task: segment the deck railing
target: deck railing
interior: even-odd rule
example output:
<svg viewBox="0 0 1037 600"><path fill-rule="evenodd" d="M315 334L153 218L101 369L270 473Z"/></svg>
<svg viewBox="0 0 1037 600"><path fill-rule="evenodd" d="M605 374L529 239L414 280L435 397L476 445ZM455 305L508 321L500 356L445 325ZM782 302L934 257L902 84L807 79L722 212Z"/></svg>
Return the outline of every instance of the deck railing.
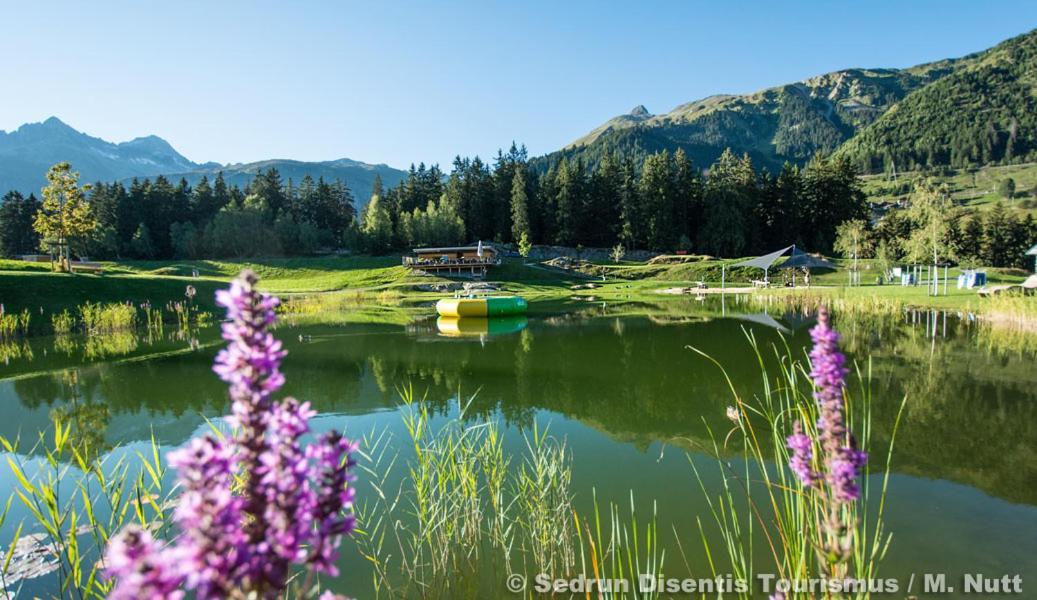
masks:
<svg viewBox="0 0 1037 600"><path fill-rule="evenodd" d="M402 265L414 268L451 268L462 267L460 268L500 265L500 259L487 257L475 258L433 259L411 256L404 256L402 260Z"/></svg>

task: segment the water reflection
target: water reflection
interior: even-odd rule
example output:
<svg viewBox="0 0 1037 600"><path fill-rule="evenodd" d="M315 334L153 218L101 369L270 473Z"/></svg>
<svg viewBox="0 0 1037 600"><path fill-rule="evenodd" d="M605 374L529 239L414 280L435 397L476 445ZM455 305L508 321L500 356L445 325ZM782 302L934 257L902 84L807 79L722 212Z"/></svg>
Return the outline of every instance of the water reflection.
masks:
<svg viewBox="0 0 1037 600"><path fill-rule="evenodd" d="M763 351L764 365L771 370L790 354L803 359L814 315L734 298L697 300L690 298L660 303L587 301L536 305L528 318L466 324L392 312L379 320L374 313L324 319L301 319L277 329L288 350L285 393L311 401L325 423L355 433L399 425L398 386L412 384L440 415L451 413L451 398L474 396L468 418L500 417L509 433L508 443L522 445L521 429L549 422L555 435L568 438L574 451L574 487L585 501L592 487L604 498L621 499L633 488L648 501L659 499L665 525L683 532L697 532L694 517L704 513L701 498L682 450L711 452L710 430L725 432L730 392L716 366L686 348L692 345L721 362L741 395L761 393L759 364L746 338L751 335ZM888 314L836 314L847 352L858 362L863 380L853 384L870 390L874 442L881 450L888 442L902 397L909 398L897 440L891 501L897 569L923 554L929 567L971 566L976 552L994 568L1033 566L1010 557L1032 547L1032 516L1037 500L1037 387L1032 336L1001 335L955 315L923 311ZM166 448L208 429L205 421L227 413L226 387L211 373L212 358L221 342L213 327L190 335L138 336L133 340L72 337L29 341L30 357L11 358L0 379L0 435L33 439L56 419L71 426L78 446L117 456L132 442L154 438ZM983 515L982 528L996 533L969 547L975 515Z"/></svg>
<svg viewBox="0 0 1037 600"><path fill-rule="evenodd" d="M804 358L812 316L809 312L785 311L732 297L717 302L682 299L657 304L642 302L541 304L530 317L471 321L412 319L407 326L373 323L331 325L308 323L282 327L278 333L289 348L287 393L309 400L323 413L364 414L395 406L398 386L412 383L435 404L463 392L478 392L472 408L473 418L497 414L516 427L528 426L537 412L545 410L586 424L642 449L657 441L693 447L708 447L709 429L722 430L730 392L715 366L685 348L691 345L720 361L742 394L760 392L759 365L745 338L749 332L764 351L765 364L773 369L786 352ZM908 398L895 466L901 472L960 482L1014 502L1037 503L1037 385L1030 336L998 336L952 314L921 311L892 315L836 314L836 324L870 391L877 443L886 444L902 398ZM214 327L187 335L66 337L20 342L19 358L11 358L0 387L0 432L7 436L45 431L53 412L108 446L157 436L160 442L179 444L207 418L225 412L225 391L208 369L220 340ZM456 344L453 337L469 337L494 343ZM75 368L75 385L69 383L69 368ZM112 358L152 359L113 362Z"/></svg>

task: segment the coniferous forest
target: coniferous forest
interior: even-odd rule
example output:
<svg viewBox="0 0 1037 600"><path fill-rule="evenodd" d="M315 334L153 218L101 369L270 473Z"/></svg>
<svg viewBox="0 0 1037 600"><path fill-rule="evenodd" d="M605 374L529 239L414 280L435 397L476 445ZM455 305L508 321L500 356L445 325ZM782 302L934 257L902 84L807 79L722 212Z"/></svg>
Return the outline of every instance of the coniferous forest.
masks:
<svg viewBox="0 0 1037 600"><path fill-rule="evenodd" d="M514 145L489 164L478 158L456 158L449 176L437 166L418 165L398 186L384 189L379 181L361 212L344 181L283 180L275 169L264 171L243 188L227 185L221 176L190 186L184 180L174 183L161 176L128 184L99 182L91 185L87 195L98 225L86 238L73 242L77 253L98 259L128 258L145 259L303 255L339 248L378 254L421 245L456 244L477 240L607 248L620 243L626 248L669 252L680 250L723 256L737 256L795 243L812 250L831 252L838 223L867 216L866 202L853 167L847 160L817 157L802 168L788 165L775 175L756 169L748 157L726 152L704 172L681 151L653 153L639 163L609 153L592 168L578 159L561 161L542 172L529 163L525 149ZM29 253L40 247L30 225L39 205L35 197L10 192L0 213L0 238L4 254Z"/></svg>
<svg viewBox="0 0 1037 600"><path fill-rule="evenodd" d="M260 173L244 187L226 184L221 174L191 186L183 179L174 184L163 176L133 181L128 185L99 182L88 186L87 197L96 224L87 235L71 240L73 253L93 259L171 259L303 256L332 251L384 254L419 246L464 244L476 241L609 248L620 245L626 250L679 251L724 257L760 254L792 244L816 253L833 254L840 225L851 220L864 222L871 249L894 261L905 258L912 232L921 226L909 211L894 211L874 223L854 163L846 157L817 155L802 168L787 163L776 175L755 167L750 158L726 151L705 171L692 163L682 150L652 153L640 162L610 152L592 167L579 158L561 160L545 169L528 160L526 149L513 145L490 164L478 158L456 158L448 176L437 166L414 165L400 185L385 189L377 179L371 196L360 210L346 182L307 178L285 181L274 168ZM945 259L995 266L1025 266L1024 252L1037 234L1032 217L1022 219L1000 205L985 213L956 209L945 214ZM34 196L9 191L0 205L0 253L10 256L48 250L32 226L41 203Z"/></svg>

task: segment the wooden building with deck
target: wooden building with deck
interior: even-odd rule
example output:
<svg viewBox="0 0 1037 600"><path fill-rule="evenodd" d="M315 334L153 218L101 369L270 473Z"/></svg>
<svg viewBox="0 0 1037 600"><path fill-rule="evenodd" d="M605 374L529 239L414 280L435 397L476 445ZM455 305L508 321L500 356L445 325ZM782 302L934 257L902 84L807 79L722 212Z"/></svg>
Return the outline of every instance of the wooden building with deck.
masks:
<svg viewBox="0 0 1037 600"><path fill-rule="evenodd" d="M470 246L448 247L416 248L412 250L412 254L403 257L403 265L415 271L432 274L443 275L465 275L473 277L480 277L485 276L489 268L500 264L501 260L499 252L493 246L480 243Z"/></svg>

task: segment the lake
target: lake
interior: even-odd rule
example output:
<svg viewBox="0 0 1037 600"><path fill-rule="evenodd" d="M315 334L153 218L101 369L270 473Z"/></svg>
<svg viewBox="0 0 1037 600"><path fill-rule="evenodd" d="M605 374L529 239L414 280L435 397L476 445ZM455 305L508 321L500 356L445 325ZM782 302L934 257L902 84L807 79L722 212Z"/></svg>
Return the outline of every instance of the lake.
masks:
<svg viewBox="0 0 1037 600"><path fill-rule="evenodd" d="M311 402L319 412L315 429L337 428L356 439L387 435L384 447L391 454L408 452L399 395L408 388L424 399L438 424L457 416L462 403L464 423L500 422L505 451L514 453L513 467L521 462L526 439L536 430L564 441L571 454L573 503L580 516L592 516L595 496L602 507L614 502L625 512L632 500L641 519L656 511L666 577L710 576L696 518L712 533L709 508L692 465L698 468L709 494L720 492L711 434L736 472L742 459L736 447L722 448L732 424L724 415L733 395L719 367L687 347L693 346L722 364L738 393L749 398L762 389L759 363L746 335L753 335L770 369L789 353L801 359L809 343L810 316L754 305L735 298L705 300L679 299L657 303L573 301L532 303L529 317L489 323L438 322L419 309L385 323L378 319L290 318L276 330L288 350L285 393ZM945 573L953 586L966 573L1023 575L1024 591L1037 585L1037 376L1032 345L988 335L968 320L942 313L912 312L888 318L834 315L846 350L865 376L863 385L855 376L850 388L870 387L874 469L880 468L903 398L907 399L896 440L885 518L893 539L879 575L907 582L912 574ZM63 415L105 452L125 455L146 448L152 436L167 450L202 432L226 413L226 389L210 370L220 342L214 329L182 337L177 335L34 340L4 349L0 371L0 436L30 440L48 429L55 412ZM344 544L343 574L335 586L357 597L372 596L370 567L349 539ZM478 589L506 598L503 569L485 576ZM15 505L0 537L4 546L23 510ZM28 593L47 593L47 577L27 582ZM375 494L364 474L358 483L361 503ZM6 464L0 467L0 485L9 490L15 483ZM881 475L872 475L871 485L881 486Z"/></svg>

